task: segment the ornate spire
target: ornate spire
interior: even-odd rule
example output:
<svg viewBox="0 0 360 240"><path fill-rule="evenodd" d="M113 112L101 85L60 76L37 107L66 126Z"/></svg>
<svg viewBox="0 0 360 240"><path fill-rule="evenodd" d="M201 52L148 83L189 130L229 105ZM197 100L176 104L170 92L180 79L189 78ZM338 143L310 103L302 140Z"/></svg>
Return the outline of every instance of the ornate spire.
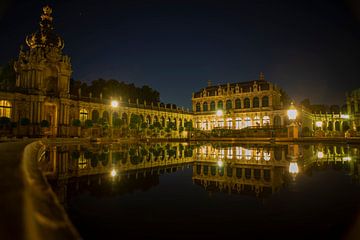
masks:
<svg viewBox="0 0 360 240"><path fill-rule="evenodd" d="M262 72L260 72L259 75L259 81L264 81L265 79L264 73Z"/></svg>
<svg viewBox="0 0 360 240"><path fill-rule="evenodd" d="M43 10L43 14L41 16L40 27L40 31L34 32L36 33L31 34L26 37L26 41L27 45L31 48L44 47L48 46L53 47L55 47L59 49L63 49L64 45L64 43L63 39L56 34L53 30L54 30L53 23L53 17L51 16L52 12L52 8L48 6L44 6L42 10Z"/></svg>

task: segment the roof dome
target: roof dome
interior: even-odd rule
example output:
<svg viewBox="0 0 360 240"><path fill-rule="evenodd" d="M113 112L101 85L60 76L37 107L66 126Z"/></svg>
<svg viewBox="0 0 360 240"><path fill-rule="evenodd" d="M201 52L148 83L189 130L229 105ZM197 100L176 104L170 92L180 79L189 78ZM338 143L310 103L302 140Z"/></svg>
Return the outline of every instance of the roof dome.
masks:
<svg viewBox="0 0 360 240"><path fill-rule="evenodd" d="M31 48L44 47L48 46L63 49L64 45L64 40L54 32L54 29L52 24L53 18L51 15L52 14L52 10L49 6L45 6L44 8L43 6L43 14L41 15L40 28L41 29L36 32L31 34L26 37L26 41L27 45Z"/></svg>

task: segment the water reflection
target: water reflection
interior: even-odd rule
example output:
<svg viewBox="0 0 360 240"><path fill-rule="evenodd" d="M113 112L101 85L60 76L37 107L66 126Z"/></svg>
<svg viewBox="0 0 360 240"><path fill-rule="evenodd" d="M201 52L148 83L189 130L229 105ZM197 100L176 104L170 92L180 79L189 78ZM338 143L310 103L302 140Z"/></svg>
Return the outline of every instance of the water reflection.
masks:
<svg viewBox="0 0 360 240"><path fill-rule="evenodd" d="M199 186L209 192L225 192L231 194L245 194L260 197L266 197L286 187L292 187L298 176L303 174L311 176L313 171L329 168L340 171L344 171L351 175L354 182L359 182L358 171L359 167L358 158L359 151L357 147L333 145L300 145L296 144L284 145L247 145L225 144L200 144L194 145L175 143L160 143L156 144L144 144L132 145L122 144L100 145L75 145L49 146L45 158L41 163L41 167L53 184L61 202L65 204L68 189L74 189L78 192L81 188L87 191L101 187L112 186L108 192L117 192L115 188L125 188L118 191L122 193L131 192L135 189L147 189L158 184L160 175L167 172L171 173L187 167L193 167L192 176L192 181ZM68 187L72 184L76 187Z"/></svg>

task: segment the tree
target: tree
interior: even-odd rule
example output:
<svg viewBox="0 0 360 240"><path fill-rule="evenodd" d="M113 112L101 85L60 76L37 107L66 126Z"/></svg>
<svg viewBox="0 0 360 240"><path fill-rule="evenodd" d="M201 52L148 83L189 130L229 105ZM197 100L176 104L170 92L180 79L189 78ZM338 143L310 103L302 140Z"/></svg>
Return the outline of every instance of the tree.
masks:
<svg viewBox="0 0 360 240"><path fill-rule="evenodd" d="M283 104L284 107L286 107L290 106L291 100L291 99L287 93L282 89L280 89L280 92L281 96L280 100Z"/></svg>
<svg viewBox="0 0 360 240"><path fill-rule="evenodd" d="M113 121L113 126L116 128L121 128L124 124L124 123L123 119L117 118L116 117Z"/></svg>
<svg viewBox="0 0 360 240"><path fill-rule="evenodd" d="M30 124L30 120L27 118L21 118L20 121L20 125L23 126L28 126Z"/></svg>
<svg viewBox="0 0 360 240"><path fill-rule="evenodd" d="M85 120L85 124L84 124L86 128L90 128L93 127L93 121L88 119L89 120Z"/></svg>
<svg viewBox="0 0 360 240"><path fill-rule="evenodd" d="M0 68L0 88L15 87L16 81L16 76L14 68L14 60L10 60L9 62L4 65Z"/></svg>

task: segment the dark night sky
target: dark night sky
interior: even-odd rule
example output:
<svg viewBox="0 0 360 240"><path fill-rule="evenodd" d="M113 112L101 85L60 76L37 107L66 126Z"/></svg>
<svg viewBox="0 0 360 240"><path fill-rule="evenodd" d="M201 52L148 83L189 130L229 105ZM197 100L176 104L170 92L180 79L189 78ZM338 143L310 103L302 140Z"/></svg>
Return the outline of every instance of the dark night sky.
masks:
<svg viewBox="0 0 360 240"><path fill-rule="evenodd" d="M285 89L297 101L308 98L315 103L343 103L345 92L359 87L360 55L360 5L357 0L340 1L330 0L325 1L313 0L291 1L287 0L273 1L240 0L235 3L223 1L189 1L185 0L149 1L126 0L108 1L77 0L49 1L18 1L0 0L0 65L17 56L20 44L24 44L25 35L37 30L42 6L48 3L52 6L56 31L65 39L65 53L72 57L73 77L78 80L89 81L98 78L112 78L141 85L148 85L160 91L162 101L188 107L191 101L191 93L205 87L209 78L215 84L231 82L247 81L257 79L259 71L264 71L266 79Z"/></svg>

